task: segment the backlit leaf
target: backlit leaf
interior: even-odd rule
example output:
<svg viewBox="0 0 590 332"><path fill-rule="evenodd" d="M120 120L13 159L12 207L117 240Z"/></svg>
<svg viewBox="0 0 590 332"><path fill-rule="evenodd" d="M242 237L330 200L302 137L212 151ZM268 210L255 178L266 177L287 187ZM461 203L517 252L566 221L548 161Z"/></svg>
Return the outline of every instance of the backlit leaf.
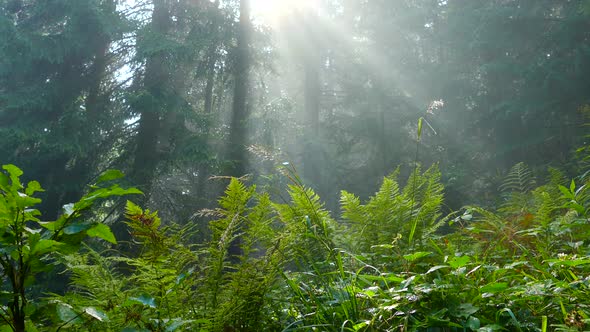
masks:
<svg viewBox="0 0 590 332"><path fill-rule="evenodd" d="M109 226L101 223L94 226L87 231L87 235L91 237L97 237L114 244L118 244L117 243L116 239Z"/></svg>
<svg viewBox="0 0 590 332"><path fill-rule="evenodd" d="M118 179L124 177L124 175L121 171L112 169L113 170L108 170L101 174L101 175L97 180L96 182L99 183L113 180Z"/></svg>
<svg viewBox="0 0 590 332"><path fill-rule="evenodd" d="M85 313L97 320L102 321L108 321L108 319L107 315L103 312L93 307L88 307L84 309L84 313Z"/></svg>
<svg viewBox="0 0 590 332"><path fill-rule="evenodd" d="M403 258L410 262L412 262L416 260L430 255L431 254L433 253L429 252L414 252L416 253L405 255L404 254Z"/></svg>

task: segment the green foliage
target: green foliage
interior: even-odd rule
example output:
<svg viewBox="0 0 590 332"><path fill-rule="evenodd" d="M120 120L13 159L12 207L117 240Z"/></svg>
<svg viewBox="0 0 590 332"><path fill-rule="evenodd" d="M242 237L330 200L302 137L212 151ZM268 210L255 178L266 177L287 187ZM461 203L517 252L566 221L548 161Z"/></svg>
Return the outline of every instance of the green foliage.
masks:
<svg viewBox="0 0 590 332"><path fill-rule="evenodd" d="M464 331L535 330L576 331L588 329L590 310L589 284L586 276L590 267L590 253L586 244L590 231L587 221L589 204L587 186L571 181L569 187L563 186L564 178L558 170L551 170L549 184L534 188L530 183L529 171L522 164L515 167L504 182L518 184L509 188L523 196L507 195L498 211L473 206L441 219L442 189L439 168L435 165L423 172L417 167L402 188L398 183L399 170L385 178L378 192L363 205L355 195L342 192L342 225L337 225L314 192L303 185L291 169L285 173L292 182L288 191L290 199L281 204L273 202L268 195L232 177L218 208L204 212L215 218L210 222L211 238L205 246L190 246L192 228L164 224L156 213L128 202L125 215L133 240L139 247L138 257L122 257L115 251L100 252L85 246L83 253L65 249L72 244L62 239L77 232L109 239L105 228L70 222L44 231L63 235L46 244L29 246L42 253L49 249L64 262L71 276L71 288L65 295L51 294L43 311L51 319L38 327L53 326L62 331L189 331L287 331L306 330L339 331L408 331L431 330ZM30 197L41 187L34 181L25 187L18 182L19 170L8 165L0 180L3 190L9 193L14 189L23 193L12 204L17 207L35 203ZM123 189L97 186L86 198L104 197L102 189L117 194ZM83 204L72 204L72 215ZM445 234L440 233L441 225L447 225ZM112 172L103 176L110 181ZM4 207L3 216L11 210Z"/></svg>
<svg viewBox="0 0 590 332"><path fill-rule="evenodd" d="M475 207L468 208L450 223L458 227L455 231L443 236L432 233L422 239L424 252L401 241L371 247L364 233L371 225L351 223L351 228L357 227L350 239L365 239L365 250L379 250L379 265L369 264L367 255L356 255L342 251L331 261L332 271L311 270L305 274L289 274L288 284L295 300L293 317L297 318L286 330L317 328L328 331L428 330L437 328L452 331L488 331L503 330L536 331L542 327L558 330L581 330L588 325L587 284L581 276L587 270L589 253L584 245L589 228L580 208L570 200L575 194L576 186L559 191L554 188L564 181L557 171L552 171L550 184L536 188L530 186L524 194L528 205L520 209L518 215L504 208L494 212ZM386 178L381 189L367 205L362 205L354 195L343 193L343 218L360 221L367 220L370 203L380 198L379 207L389 203L388 198L401 196L397 183ZM528 172L520 164L508 178L507 183L519 177L523 180ZM522 197L507 196L507 200L518 199ZM507 202L503 205L517 206L515 202ZM375 235L371 241L379 241Z"/></svg>
<svg viewBox="0 0 590 332"><path fill-rule="evenodd" d="M112 243L117 243L108 226L85 218L84 214L97 200L117 196L142 193L134 188L124 189L116 185L105 187L103 181L112 179L111 172L106 172L88 194L84 195L80 201L64 206L63 214L55 221L42 221L38 210L33 207L42 201L34 195L44 190L38 182L32 181L25 186L19 181L23 172L15 165L4 165L0 174L0 241L3 293L1 304L4 309L0 315L5 326L14 331L22 331L34 328L29 318L37 314L38 304L30 301L28 293L39 274L49 271L53 266L55 255L75 252L86 237L96 237ZM99 321L102 316L95 310L87 308L87 313Z"/></svg>
<svg viewBox="0 0 590 332"><path fill-rule="evenodd" d="M443 186L440 181L440 172L437 165L433 165L422 174L420 167L416 167L408 179L405 186L401 190L398 183L399 169L385 178L378 192L370 198L366 205L362 205L356 196L347 192L343 191L341 195L341 206L345 223L350 223L351 227L349 234L353 235L350 240L355 251L366 253L373 252L376 245L393 245L398 246L415 245L422 246L426 236L432 234L439 226L440 210L443 198Z"/></svg>
<svg viewBox="0 0 590 332"><path fill-rule="evenodd" d="M63 296L55 294L49 300L55 310L54 323L65 331L90 331L101 330L124 331L173 331L186 328L195 324L197 315L195 311L198 299L192 296L196 281L197 256L186 243L191 231L187 229L161 226L157 213L144 210L128 200L125 214L133 239L140 247L139 257L122 257L113 252L100 253L88 247L83 254L66 255L62 258L72 275L72 289ZM102 319L88 317L88 307Z"/></svg>
<svg viewBox="0 0 590 332"><path fill-rule="evenodd" d="M211 223L212 237L208 250L207 269L204 277L207 286L204 290L208 303L213 313L213 330L221 330L226 327L246 331L255 331L261 328L267 292L271 283L275 281L277 259L275 251L270 250L274 235L271 229L272 217L268 196L255 194L255 187L248 188L237 179L232 178L224 196L220 201L220 208L215 213L221 217ZM230 256L238 253L232 252L232 246L239 246L239 257Z"/></svg>

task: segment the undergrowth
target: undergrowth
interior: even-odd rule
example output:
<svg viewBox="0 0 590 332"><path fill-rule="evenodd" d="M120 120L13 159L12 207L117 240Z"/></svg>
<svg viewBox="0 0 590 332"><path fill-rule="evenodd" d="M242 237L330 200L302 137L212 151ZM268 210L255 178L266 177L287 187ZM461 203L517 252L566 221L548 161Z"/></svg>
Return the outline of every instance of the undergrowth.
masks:
<svg viewBox="0 0 590 332"><path fill-rule="evenodd" d="M18 330L9 321L15 306L25 299L37 309L26 313L27 331L417 331L581 331L589 329L590 253L588 249L590 194L587 176L568 181L559 171L551 169L548 183L540 186L525 164L517 164L509 173L501 187L502 203L494 210L468 206L447 216L441 214L444 190L437 165L424 170L417 166L406 181L399 181L399 169L385 177L379 190L365 202L349 192L341 192L341 217L335 220L325 208L319 196L303 184L292 169L283 170L291 182L286 199L277 204L269 195L232 178L216 210L203 211L213 219L210 223L210 241L202 244L190 244L194 226L182 226L160 220L157 213L127 202L125 219L137 250L136 256L124 256L109 242L111 233L89 220L83 231L100 239L72 249L43 251L42 262L64 265L71 286L65 294L44 294L36 298L28 296L13 300L3 296L4 330ZM4 175L2 194L3 207L18 199L13 191L28 190L26 195L32 196L34 189L6 189L11 177ZM46 226L37 230L20 229L31 242L37 232L45 239L56 231ZM3 258L8 260L10 247L5 240L2 244ZM3 265L5 286L9 286L10 270ZM5 235L12 226L5 220ZM98 236L93 230L98 227L104 232ZM32 212L25 212L26 218L34 218Z"/></svg>

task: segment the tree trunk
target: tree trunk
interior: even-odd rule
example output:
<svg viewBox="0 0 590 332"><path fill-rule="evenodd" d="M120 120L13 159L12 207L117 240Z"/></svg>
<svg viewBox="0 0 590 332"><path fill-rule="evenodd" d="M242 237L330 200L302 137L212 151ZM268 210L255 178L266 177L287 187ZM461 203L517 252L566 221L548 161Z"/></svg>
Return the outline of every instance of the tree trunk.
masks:
<svg viewBox="0 0 590 332"><path fill-rule="evenodd" d="M304 13L303 20L305 45L307 45L303 56L304 78L304 121L305 125L303 150L303 176L310 186L320 192L322 187L322 160L323 152L319 141L321 84L320 76L321 64L321 56L319 52L320 44L312 31L312 27L316 26L314 16L309 13Z"/></svg>
<svg viewBox="0 0 590 332"><path fill-rule="evenodd" d="M213 102L216 72L215 67L218 58L217 51L217 46L218 40L214 39L211 43L207 51L207 58L206 71L207 77L205 91L203 110L205 115L210 119L213 112ZM206 198L207 182L207 178L209 177L210 169L208 161L202 160L198 168L197 191L197 196L200 200L198 208L206 207L208 203ZM211 32L216 36L219 28L219 22L218 15L216 12L210 23ZM208 121L205 126L204 131L207 141L210 135L210 126ZM216 0L213 6L217 10L219 7L219 1Z"/></svg>
<svg viewBox="0 0 590 332"><path fill-rule="evenodd" d="M134 163L131 174L133 182L145 193L142 204L147 203L152 189L152 185L159 159L157 146L161 122L160 114L162 110L163 98L165 95L165 90L169 80L169 75L166 64L166 50L159 50L148 57L146 62L145 75L143 82L143 87L152 99L151 102L142 103L144 109L138 110L140 114ZM162 36L162 37L168 33L171 23L168 5L166 0L154 0L153 4L154 6L152 17L152 33Z"/></svg>
<svg viewBox="0 0 590 332"><path fill-rule="evenodd" d="M237 177L243 176L246 172L247 166L247 156L246 152L247 140L247 129L248 107L247 98L249 87L249 79L250 57L249 51L250 33L250 7L249 0L240 0L240 16L237 40L236 59L234 77L235 81L231 122L231 130L229 140L229 158L232 163L229 173L229 175Z"/></svg>
<svg viewBox="0 0 590 332"><path fill-rule="evenodd" d="M247 141L247 129L248 107L247 98L249 86L249 79L250 57L249 51L250 33L250 13L249 0L240 0L240 15L237 39L236 60L234 76L235 81L231 122L231 130L229 140L229 159L232 164L228 175L236 177L241 177L246 173L247 167L247 155L246 151ZM236 238L230 245L228 253L232 261L237 262L242 253L241 246L241 238Z"/></svg>
<svg viewBox="0 0 590 332"><path fill-rule="evenodd" d="M146 57L145 74L143 78L143 84L137 84L139 89L143 89L150 99L140 103L141 108L135 110L140 116L134 154L134 160L130 174L131 183L142 190L144 195L133 198L137 204L145 206L149 201L153 183L160 157L158 147L158 142L161 126L161 118L167 86L170 80L170 74L166 63L167 57L166 50L159 50ZM170 11L167 0L153 0L153 7L151 27L150 33L157 35L161 39L169 32L171 25ZM130 236L125 223L116 223L113 228L116 238L124 243L128 243ZM126 245L120 249L126 251L132 250Z"/></svg>

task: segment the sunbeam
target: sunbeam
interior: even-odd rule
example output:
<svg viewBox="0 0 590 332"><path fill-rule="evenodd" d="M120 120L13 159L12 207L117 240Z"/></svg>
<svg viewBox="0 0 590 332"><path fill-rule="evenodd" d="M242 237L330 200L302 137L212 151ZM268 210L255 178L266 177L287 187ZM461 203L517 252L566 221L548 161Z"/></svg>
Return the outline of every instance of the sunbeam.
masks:
<svg viewBox="0 0 590 332"><path fill-rule="evenodd" d="M286 17L295 12L309 9L315 7L318 1L313 0L252 0L251 5L254 18L264 24L269 25L275 25Z"/></svg>

